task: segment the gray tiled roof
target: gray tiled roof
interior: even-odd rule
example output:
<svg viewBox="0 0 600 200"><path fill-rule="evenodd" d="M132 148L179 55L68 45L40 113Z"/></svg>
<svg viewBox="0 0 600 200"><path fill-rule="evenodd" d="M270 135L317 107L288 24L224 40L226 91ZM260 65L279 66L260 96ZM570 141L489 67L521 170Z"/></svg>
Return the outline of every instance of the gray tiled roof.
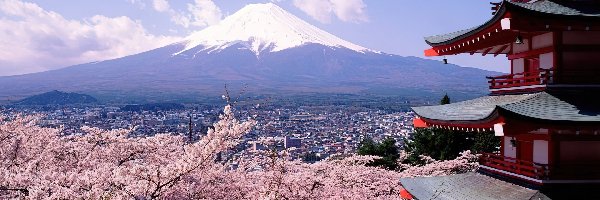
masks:
<svg viewBox="0 0 600 200"><path fill-rule="evenodd" d="M539 0L532 3L507 2L508 3L533 11L550 14L559 15L577 16L596 17L600 17L600 6L592 6L579 3L579 4L567 1L559 3L547 0Z"/></svg>
<svg viewBox="0 0 600 200"><path fill-rule="evenodd" d="M466 34L479 28L480 27L475 27L471 28L454 32L446 34L438 35L433 36L425 37L425 41L429 44L437 44L445 42Z"/></svg>
<svg viewBox="0 0 600 200"><path fill-rule="evenodd" d="M489 25L497 21L503 15L506 8L508 6L524 9L542 14L559 15L582 17L600 17L600 6L596 5L592 5L576 2L566 2L556 3L556 0L543 0L531 1L531 3L521 3L504 0L501 7L492 19L483 24L482 25L467 29L446 34L425 37L425 41L429 44L433 46L447 44L460 39L472 33L474 33L484 29Z"/></svg>
<svg viewBox="0 0 600 200"><path fill-rule="evenodd" d="M447 176L429 177L409 178L401 178L402 185L417 199L437 199L442 200L446 199L451 200L459 199L466 200L495 200L534 199L550 199L538 191L530 189L517 185L499 180L488 176L473 172Z"/></svg>
<svg viewBox="0 0 600 200"><path fill-rule="evenodd" d="M484 119L490 116L495 110L498 105L508 104L520 101L524 99L530 98L533 94L524 94L522 95L487 96L482 97L475 99L450 104L435 106L413 107L413 110L421 117L434 120L461 121L475 121Z"/></svg>
<svg viewBox="0 0 600 200"><path fill-rule="evenodd" d="M567 121L590 122L600 122L600 103L597 98L593 98L594 95L577 95L571 94L563 95L557 94L553 95L543 92L538 94L533 98L523 99L525 100L503 105L499 105L499 107L510 112L524 116L539 119L557 121Z"/></svg>
<svg viewBox="0 0 600 200"><path fill-rule="evenodd" d="M489 117L498 109L523 116L537 119L555 121L595 122L600 122L600 103L597 101L600 95L597 91L577 91L573 92L544 92L532 94L492 96L486 96L475 99L451 104L435 106L412 107L416 114L426 119L448 121L477 121L485 119Z"/></svg>

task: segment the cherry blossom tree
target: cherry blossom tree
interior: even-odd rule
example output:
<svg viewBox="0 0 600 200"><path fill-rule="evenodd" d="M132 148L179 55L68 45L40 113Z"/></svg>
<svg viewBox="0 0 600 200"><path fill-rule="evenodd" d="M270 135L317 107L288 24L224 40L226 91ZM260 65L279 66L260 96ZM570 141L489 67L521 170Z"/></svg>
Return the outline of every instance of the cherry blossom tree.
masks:
<svg viewBox="0 0 600 200"><path fill-rule="evenodd" d="M465 151L460 153L460 156L452 160L446 160L442 161L436 160L428 156L420 155L421 159L426 163L421 166L412 166L404 164L401 164L401 167L404 168L400 175L402 177L410 177L433 176L442 176L454 174L458 174L476 170L480 167L477 161L479 156L480 155L472 154L470 150Z"/></svg>
<svg viewBox="0 0 600 200"><path fill-rule="evenodd" d="M261 152L232 161L238 163L236 167L217 161L217 155L234 147L240 142L240 138L254 127L256 123L253 119L241 121L236 118L232 107L228 105L212 129L198 141L193 142L181 136L166 133L148 137L128 137L130 130L103 130L91 127L81 127L85 134L79 135L64 135L61 128L44 128L36 125L40 116L0 117L0 199L20 198L29 199L398 199L402 188L399 177L444 175L473 170L477 167L474 155L464 152L457 160L443 161L430 160L425 166L402 166L404 171L393 171L365 165L379 157L353 155L337 156L312 164L290 159L284 153Z"/></svg>
<svg viewBox="0 0 600 200"><path fill-rule="evenodd" d="M151 137L127 137L128 130L118 130L108 131L87 127L82 128L87 134L62 136L60 129L42 128L35 125L39 117L33 116L19 116L14 119L3 118L0 127L0 153L2 161L0 171L0 191L3 195L26 196L32 198L50 198L55 199L79 197L84 198L125 198L148 199L158 198L169 192L193 174L220 169L214 165L217 153L224 151L236 145L240 137L249 131L255 124L254 119L242 123L236 119L230 106L226 106L220 120L214 124L214 128L198 142L188 144L184 137L167 134L161 134Z"/></svg>

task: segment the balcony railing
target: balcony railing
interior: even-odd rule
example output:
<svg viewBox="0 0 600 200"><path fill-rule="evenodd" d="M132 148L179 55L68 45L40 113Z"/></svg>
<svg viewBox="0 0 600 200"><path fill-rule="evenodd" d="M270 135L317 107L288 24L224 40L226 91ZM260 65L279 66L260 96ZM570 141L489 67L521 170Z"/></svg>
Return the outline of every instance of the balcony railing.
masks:
<svg viewBox="0 0 600 200"><path fill-rule="evenodd" d="M493 77L485 77L489 79L490 86L489 88L493 90L496 89L502 89L516 87L538 85L545 85L553 82L553 70L549 69L541 69L537 70L537 71L518 73L505 75Z"/></svg>
<svg viewBox="0 0 600 200"><path fill-rule="evenodd" d="M513 173L537 179L542 180L548 179L549 175L549 167L546 165L535 163L530 161L526 161L508 157L504 157L500 155L494 154L482 154L479 160L480 164L488 167Z"/></svg>

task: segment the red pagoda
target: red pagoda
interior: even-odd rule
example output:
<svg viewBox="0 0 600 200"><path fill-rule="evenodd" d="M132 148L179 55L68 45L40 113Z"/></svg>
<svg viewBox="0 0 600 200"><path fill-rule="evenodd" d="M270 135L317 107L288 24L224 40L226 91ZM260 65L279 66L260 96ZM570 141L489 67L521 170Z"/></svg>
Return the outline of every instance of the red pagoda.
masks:
<svg viewBox="0 0 600 200"><path fill-rule="evenodd" d="M416 127L433 127L477 132L492 131L502 140L498 154L483 154L480 161L482 171L500 177L542 187L546 187L557 184L600 184L600 1L584 0L505 0L499 3L492 3L493 18L478 27L442 35L426 37L426 42L433 47L424 51L426 56L445 56L463 53L487 55L493 56L506 55L510 62L510 74L488 78L490 95L476 99L446 105L418 107L413 108L418 117L414 121Z"/></svg>

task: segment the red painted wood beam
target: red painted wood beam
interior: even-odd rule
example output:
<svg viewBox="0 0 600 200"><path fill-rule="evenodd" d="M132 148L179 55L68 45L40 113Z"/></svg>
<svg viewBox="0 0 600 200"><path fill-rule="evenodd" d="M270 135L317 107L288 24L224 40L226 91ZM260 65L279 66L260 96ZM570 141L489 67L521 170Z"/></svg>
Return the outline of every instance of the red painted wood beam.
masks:
<svg viewBox="0 0 600 200"><path fill-rule="evenodd" d="M517 59L522 58L534 56L542 54L551 52L553 51L555 47L554 46L550 46L550 47L541 48L519 53L510 55L508 56L509 60Z"/></svg>
<svg viewBox="0 0 600 200"><path fill-rule="evenodd" d="M429 127L427 123L419 117L415 117L413 120L413 124L414 128L425 128Z"/></svg>
<svg viewBox="0 0 600 200"><path fill-rule="evenodd" d="M425 122L428 128L429 127L434 127L447 128L452 129L452 128L473 130L477 131L478 129L481 130L488 130L493 129L494 124L500 123L504 123L504 118L502 116L498 116L493 114L494 116L489 119L482 120L478 121L471 121L467 122L455 121L448 121L434 120L423 118L418 118L421 120Z"/></svg>
<svg viewBox="0 0 600 200"><path fill-rule="evenodd" d="M457 53L460 53L475 52L489 47L493 47L504 44L509 44L513 42L516 34L508 31L500 31L500 32L493 34L489 37L487 37L474 44L468 45L462 48L460 52Z"/></svg>
<svg viewBox="0 0 600 200"><path fill-rule="evenodd" d="M494 23L490 25L486 28L478 32L472 34L462 39L450 44L445 45L433 46L432 50L433 49L440 55L451 55L460 53L471 52L463 49L471 46L476 45L480 42L483 42L489 39L494 36L487 35L490 34L495 35L499 33L497 31L501 32L501 26L499 20ZM509 16L508 12L504 17ZM486 39L483 39L483 35L485 35ZM479 36L480 40L478 42L477 39ZM475 43L471 42L475 39ZM431 53L428 55L436 55ZM462 46L463 42L466 45ZM441 50L439 51L439 52L436 50ZM442 52L442 50L446 50Z"/></svg>
<svg viewBox="0 0 600 200"><path fill-rule="evenodd" d="M498 56L500 54L510 46L510 44L506 45L503 46L494 53L494 57Z"/></svg>
<svg viewBox="0 0 600 200"><path fill-rule="evenodd" d="M429 57L436 56L440 56L440 55L435 48L430 48L432 49L428 49L424 51L425 56Z"/></svg>
<svg viewBox="0 0 600 200"><path fill-rule="evenodd" d="M493 47L486 49L482 54L482 56L484 56L488 54L493 48Z"/></svg>
<svg viewBox="0 0 600 200"><path fill-rule="evenodd" d="M426 55L436 56L447 55L453 55L463 53L475 53L480 50L484 49L488 47L498 46L499 45L512 43L516 34L508 31L501 31L499 32L495 32L490 36L486 36L486 39L482 39L478 42L472 43L471 40L465 40L465 46L458 48L454 49L454 46L436 46L431 49L426 51ZM437 53L438 50L439 52L438 54L434 54L433 52ZM469 45L466 44L467 41L469 41ZM428 51L432 51L429 54ZM462 41L460 44L462 45Z"/></svg>

